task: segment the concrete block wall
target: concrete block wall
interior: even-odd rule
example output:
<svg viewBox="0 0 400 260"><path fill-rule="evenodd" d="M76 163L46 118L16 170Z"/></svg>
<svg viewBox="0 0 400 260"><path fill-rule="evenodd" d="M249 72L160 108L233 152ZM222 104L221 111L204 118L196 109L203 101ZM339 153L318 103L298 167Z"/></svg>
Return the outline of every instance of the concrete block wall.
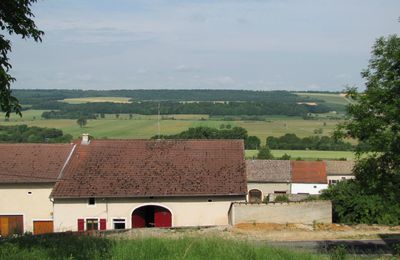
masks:
<svg viewBox="0 0 400 260"><path fill-rule="evenodd" d="M234 202L229 212L230 225L235 225L241 223L273 223L284 224L288 223L309 224L313 224L314 222L327 224L332 223L332 205L330 201L312 201L308 202L299 202L279 203L259 204L237 203Z"/></svg>

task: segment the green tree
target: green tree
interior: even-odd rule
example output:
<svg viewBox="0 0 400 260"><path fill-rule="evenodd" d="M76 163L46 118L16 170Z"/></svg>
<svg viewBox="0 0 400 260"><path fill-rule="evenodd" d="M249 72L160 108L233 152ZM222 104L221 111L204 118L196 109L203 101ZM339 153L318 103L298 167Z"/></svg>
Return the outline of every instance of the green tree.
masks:
<svg viewBox="0 0 400 260"><path fill-rule="evenodd" d="M1 28L0 37L0 107L2 111L6 113L6 117L9 117L10 113L14 112L21 115L21 107L17 99L12 95L11 84L16 80L8 73L12 67L9 61L8 55L11 50L11 41L5 38L4 33L20 35L24 39L29 38L33 38L36 42L41 40L43 32L37 29L36 25L32 19L34 15L31 10L31 5L38 0L1 0L0 7L0 30Z"/></svg>
<svg viewBox="0 0 400 260"><path fill-rule="evenodd" d="M357 148L357 161L354 171L356 178L354 182L348 182L342 185L336 185L327 192L326 196L333 200L334 205L342 204L341 207L334 207L334 211L345 219L350 219L355 222L395 224L400 224L400 87L400 38L396 35L392 35L386 38L382 37L378 39L373 47L371 58L367 69L361 73L366 83L366 90L361 94L354 88L348 88L348 94L355 102L349 105L348 110L351 119L340 125L335 134L339 138L353 138L359 140L364 149ZM357 202L370 200L362 205ZM346 186L351 184L351 190ZM353 199L357 194L357 201ZM341 202L349 200L346 204ZM357 216L352 218L348 216ZM376 205L380 205L378 209ZM370 214L365 216L362 214Z"/></svg>
<svg viewBox="0 0 400 260"><path fill-rule="evenodd" d="M87 124L87 119L83 117L81 117L76 121L78 125L82 128L83 127Z"/></svg>
<svg viewBox="0 0 400 260"><path fill-rule="evenodd" d="M256 150L260 147L261 141L257 136L248 136L248 137L245 141L245 149L254 150Z"/></svg>
<svg viewBox="0 0 400 260"><path fill-rule="evenodd" d="M292 157L288 154L286 153L282 155L280 159L283 160L290 160L291 158Z"/></svg>
<svg viewBox="0 0 400 260"><path fill-rule="evenodd" d="M273 156L270 150L267 146L262 146L259 151L257 155L257 159L273 159Z"/></svg>

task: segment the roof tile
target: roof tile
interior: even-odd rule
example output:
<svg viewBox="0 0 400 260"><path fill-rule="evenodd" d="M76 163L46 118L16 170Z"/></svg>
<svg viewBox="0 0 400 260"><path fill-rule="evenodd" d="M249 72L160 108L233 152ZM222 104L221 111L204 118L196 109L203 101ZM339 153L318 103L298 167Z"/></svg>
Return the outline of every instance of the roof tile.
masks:
<svg viewBox="0 0 400 260"><path fill-rule="evenodd" d="M34 182L38 183L49 182L55 182L63 167L73 147L73 144L0 144L0 183L29 183Z"/></svg>
<svg viewBox="0 0 400 260"><path fill-rule="evenodd" d="M243 141L239 140L93 140L90 144L78 146L64 172L63 176L56 184L52 194L54 198L75 197L128 197L161 196L237 195L243 195L247 191L246 182Z"/></svg>

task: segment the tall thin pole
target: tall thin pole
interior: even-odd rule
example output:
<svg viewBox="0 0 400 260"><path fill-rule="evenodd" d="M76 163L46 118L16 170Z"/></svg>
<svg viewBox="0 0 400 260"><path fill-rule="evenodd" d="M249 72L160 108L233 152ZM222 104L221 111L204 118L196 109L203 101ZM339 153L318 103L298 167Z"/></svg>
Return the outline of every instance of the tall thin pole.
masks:
<svg viewBox="0 0 400 260"><path fill-rule="evenodd" d="M158 139L160 139L160 103L158 103L158 115L157 120L158 134Z"/></svg>

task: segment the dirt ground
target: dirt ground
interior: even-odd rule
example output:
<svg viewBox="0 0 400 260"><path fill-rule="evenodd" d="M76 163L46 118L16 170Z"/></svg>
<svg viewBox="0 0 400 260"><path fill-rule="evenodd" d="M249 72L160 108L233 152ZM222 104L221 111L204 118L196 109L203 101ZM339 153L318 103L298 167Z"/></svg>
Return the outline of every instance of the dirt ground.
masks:
<svg viewBox="0 0 400 260"><path fill-rule="evenodd" d="M366 239L400 238L400 226L396 226L392 227L379 225L356 225L352 226L335 224L318 224L314 225L292 224L268 224L256 223L254 224L239 224L235 226L225 226L202 228L184 228L162 229L153 228L151 229L134 229L119 233L106 235L110 237L119 238L131 239L142 237L158 237L179 238L189 236L203 236L218 237L230 239L261 241L293 241L324 240L355 239L359 240Z"/></svg>

